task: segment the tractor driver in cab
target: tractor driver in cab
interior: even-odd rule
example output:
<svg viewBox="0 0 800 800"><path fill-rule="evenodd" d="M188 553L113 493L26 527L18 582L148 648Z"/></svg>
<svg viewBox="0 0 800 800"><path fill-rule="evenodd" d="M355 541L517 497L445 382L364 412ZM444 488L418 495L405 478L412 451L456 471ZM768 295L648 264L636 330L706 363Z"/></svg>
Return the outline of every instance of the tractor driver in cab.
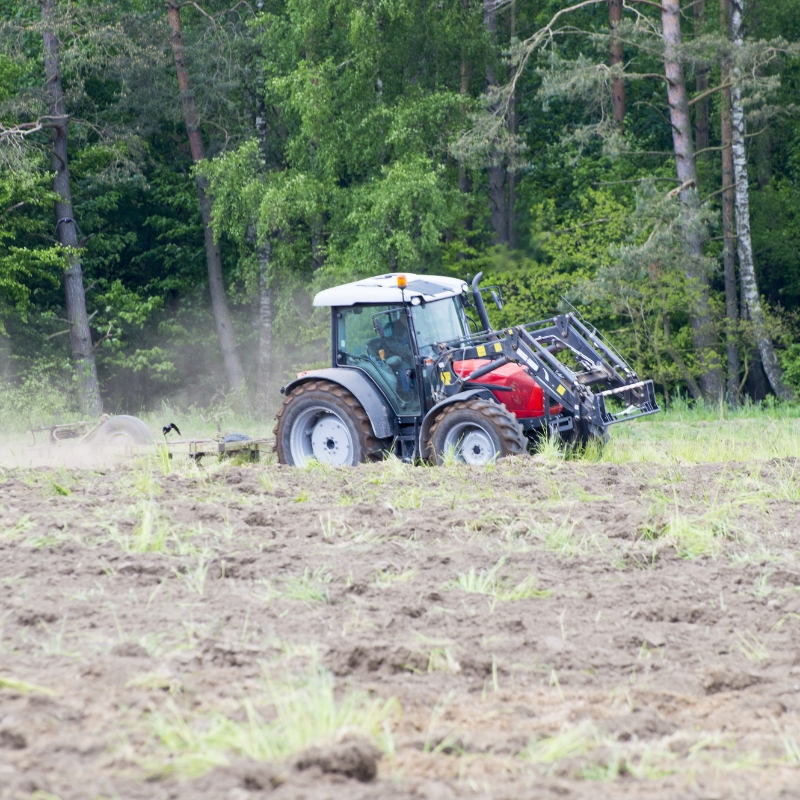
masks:
<svg viewBox="0 0 800 800"><path fill-rule="evenodd" d="M414 394L414 363L405 311L399 309L386 312L379 312L372 317L375 330L380 335L368 342L368 350L371 357L384 363L390 368L397 378L399 393L407 398Z"/></svg>

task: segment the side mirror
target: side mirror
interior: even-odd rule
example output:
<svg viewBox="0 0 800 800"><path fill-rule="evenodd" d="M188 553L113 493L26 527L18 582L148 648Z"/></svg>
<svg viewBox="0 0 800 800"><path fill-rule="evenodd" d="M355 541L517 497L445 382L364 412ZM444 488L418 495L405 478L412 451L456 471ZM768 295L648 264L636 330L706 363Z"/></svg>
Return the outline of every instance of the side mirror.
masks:
<svg viewBox="0 0 800 800"><path fill-rule="evenodd" d="M374 315L372 319L374 329L378 337L384 337L384 332L382 326L380 322L377 318L377 315Z"/></svg>
<svg viewBox="0 0 800 800"><path fill-rule="evenodd" d="M495 290L491 290L491 295L495 305L498 310L502 310L504 303L503 305L502 297Z"/></svg>

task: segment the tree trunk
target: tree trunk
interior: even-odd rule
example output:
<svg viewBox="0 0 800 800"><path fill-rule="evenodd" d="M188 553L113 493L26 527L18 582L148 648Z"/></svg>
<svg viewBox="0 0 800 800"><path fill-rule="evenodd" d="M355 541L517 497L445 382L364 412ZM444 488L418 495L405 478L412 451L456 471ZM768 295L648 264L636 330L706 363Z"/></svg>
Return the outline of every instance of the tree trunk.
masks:
<svg viewBox="0 0 800 800"><path fill-rule="evenodd" d="M623 51L622 42L614 38L613 31L622 20L623 0L609 0L609 26L612 32L610 43L610 63L612 67L623 62ZM623 133L626 108L626 93L624 80L620 78L615 78L612 83L612 108L614 121L620 133Z"/></svg>
<svg viewBox="0 0 800 800"><path fill-rule="evenodd" d="M690 393L693 399L697 401L703 399L703 394L693 376L671 341L670 324L669 316L664 312L662 316L665 341L665 350L679 369Z"/></svg>
<svg viewBox="0 0 800 800"><path fill-rule="evenodd" d="M697 172L686 86L680 56L681 40L679 0L662 0L662 28L664 44L665 71L677 175L681 183L680 200L690 216L699 210L699 201ZM700 386L706 400L716 402L721 398L723 391L723 376L715 346L715 331L710 309L708 279L701 267L703 252L701 234L690 226L684 230L684 250L687 256L686 274L690 289L689 319L694 346L701 369Z"/></svg>
<svg viewBox="0 0 800 800"><path fill-rule="evenodd" d="M755 271L750 227L748 175L745 142L745 120L739 71L734 65L731 73L734 83L731 92L732 148L735 184L735 210L740 278L743 295L753 327L764 371L775 394L782 399L790 399L794 394L783 382L782 371L772 344L760 300ZM743 22L744 0L731 0L731 37L735 47L743 47L744 27Z"/></svg>
<svg viewBox="0 0 800 800"><path fill-rule="evenodd" d="M489 154L489 195L492 227L494 234L492 240L494 244L506 243L508 238L507 196L506 181L507 175L503 155L498 148L494 148ZM496 41L497 31L497 6L498 0L483 0L484 24L492 39ZM493 67L489 66L486 73L487 87L496 86L496 78Z"/></svg>
<svg viewBox="0 0 800 800"><path fill-rule="evenodd" d="M260 245L257 252L259 271L259 331L257 377L256 400L256 407L263 411L266 409L272 373L274 372L274 354L272 330L273 320L274 291L270 284L271 245L268 239L264 244Z"/></svg>
<svg viewBox="0 0 800 800"><path fill-rule="evenodd" d="M732 133L731 124L731 96L730 89L724 89L721 93L720 117L722 154L722 188L723 267L727 324L726 330L727 386L727 400L732 405L738 405L740 398L739 384L740 380L740 361L736 335L738 324L738 300L735 269L734 193L734 171L731 144ZM721 0L720 7L721 27L723 31L729 31L729 0ZM721 64L721 85L728 83L731 66L730 59L724 58Z"/></svg>
<svg viewBox="0 0 800 800"><path fill-rule="evenodd" d="M461 76L460 87L460 94L462 98L466 98L469 88L469 81L470 77L469 68L466 57L462 57L460 72ZM470 193L472 190L472 183L468 172L463 162L459 162L459 190L463 193ZM462 111L466 112L466 106L462 104Z"/></svg>
<svg viewBox="0 0 800 800"><path fill-rule="evenodd" d="M237 392L243 390L245 385L245 376L237 348L223 280L220 247L214 239L211 216L213 198L208 191L208 179L199 173L196 180L203 224L210 295L225 368L230 388ZM205 159L204 146L193 96L191 92L188 69L184 56L180 12L180 6L168 5L168 20L172 32L170 39L174 56L181 98L192 157L195 165Z"/></svg>
<svg viewBox="0 0 800 800"><path fill-rule="evenodd" d="M67 114L60 73L59 43L52 26L56 0L43 0L41 5L46 83L53 134L53 147L51 159L54 192L59 198L55 203L56 233L62 246L70 248L69 265L65 272L65 293L70 345L77 375L79 400L82 413L90 418L102 414L102 408L95 356L87 312L81 262L78 256L77 224L73 214L67 151L69 118Z"/></svg>
<svg viewBox="0 0 800 800"><path fill-rule="evenodd" d="M255 399L254 406L260 413L266 413L269 402L272 375L275 371L275 365L273 341L274 289L271 272L272 246L269 238L256 235L256 254L259 271L258 290L258 338L256 384L254 394ZM263 71L258 68L255 98L255 125L259 156L260 172L266 174L268 163L267 111L264 99L263 84ZM259 0L256 7L263 12L263 3Z"/></svg>
<svg viewBox="0 0 800 800"><path fill-rule="evenodd" d="M514 220L515 190L515 173L513 169L508 169L507 173L508 193L507 218L507 241L509 249L515 249ZM517 110L516 95L514 91L509 100L509 108L508 127L512 136L517 134L518 125L517 120ZM509 39L515 38L516 10L515 0L511 0L509 24Z"/></svg>
<svg viewBox="0 0 800 800"><path fill-rule="evenodd" d="M706 150L709 145L709 101L707 97L696 102L695 115L695 143L696 151ZM696 0L693 6L694 20L694 31L696 36L702 35L705 18L704 0ZM707 90L709 86L708 69L698 66L696 73L696 89L698 94Z"/></svg>
<svg viewBox="0 0 800 800"><path fill-rule="evenodd" d="M772 177L772 154L770 129L766 127L756 138L756 169L757 173L756 178L759 191L763 190L770 184Z"/></svg>

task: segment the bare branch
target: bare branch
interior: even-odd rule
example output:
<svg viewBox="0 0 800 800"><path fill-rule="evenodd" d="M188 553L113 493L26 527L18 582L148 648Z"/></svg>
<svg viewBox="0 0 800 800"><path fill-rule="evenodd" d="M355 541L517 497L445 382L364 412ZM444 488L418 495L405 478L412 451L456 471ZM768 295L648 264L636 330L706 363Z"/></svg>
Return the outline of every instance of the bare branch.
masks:
<svg viewBox="0 0 800 800"><path fill-rule="evenodd" d="M645 5L651 6L656 8L660 11L664 10L662 6L658 3L651 0L624 0L623 7L627 7L627 2L632 2Z"/></svg>
<svg viewBox="0 0 800 800"><path fill-rule="evenodd" d="M111 337L113 328L113 323L110 323L107 330L106 334L99 339L93 346L94 351L103 344L102 343Z"/></svg>
<svg viewBox="0 0 800 800"><path fill-rule="evenodd" d="M697 184L696 180L692 178L683 182L680 186L674 188L668 192L666 196L669 198L673 198L677 196L685 190L692 188L696 188Z"/></svg>
<svg viewBox="0 0 800 800"><path fill-rule="evenodd" d="M730 184L732 185L724 186L718 190L710 194L701 200L701 204L705 203L709 200L731 189L735 189L735 184ZM715 237L718 238L725 238L723 237Z"/></svg>
<svg viewBox="0 0 800 800"><path fill-rule="evenodd" d="M703 153L710 152L715 152L724 150L726 147L730 147L730 145L725 146L713 146L696 151L695 155L699 155ZM769 128L766 126L759 130L745 135L743 138L747 139L756 137L760 135L765 132Z"/></svg>
<svg viewBox="0 0 800 800"><path fill-rule="evenodd" d="M189 6L193 7L209 20L216 29L216 22L213 16L209 15L200 5L192 0L188 0L187 2L184 2L176 6L171 3L167 3L168 7L172 7L183 8Z"/></svg>
<svg viewBox="0 0 800 800"><path fill-rule="evenodd" d="M716 87L711 88L697 95L690 100L687 105L691 106L703 99L717 92L731 87L734 84L731 82L727 82Z"/></svg>

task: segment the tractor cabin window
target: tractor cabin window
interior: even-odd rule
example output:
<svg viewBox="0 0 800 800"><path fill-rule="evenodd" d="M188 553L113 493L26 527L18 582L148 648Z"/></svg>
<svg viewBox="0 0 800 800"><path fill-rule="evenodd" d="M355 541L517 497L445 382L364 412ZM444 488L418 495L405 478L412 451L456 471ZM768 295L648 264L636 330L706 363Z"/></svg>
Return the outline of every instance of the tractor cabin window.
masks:
<svg viewBox="0 0 800 800"><path fill-rule="evenodd" d="M423 358L429 358L435 354L433 346L435 343L448 342L464 338L467 332L463 310L460 299L456 297L412 306L412 317L420 353Z"/></svg>
<svg viewBox="0 0 800 800"><path fill-rule="evenodd" d="M419 393L416 384L414 357L411 344L406 308L396 306L357 306L340 310L337 316L337 361L339 366L349 366L361 369L372 378L385 395L398 415L418 415L420 411Z"/></svg>

